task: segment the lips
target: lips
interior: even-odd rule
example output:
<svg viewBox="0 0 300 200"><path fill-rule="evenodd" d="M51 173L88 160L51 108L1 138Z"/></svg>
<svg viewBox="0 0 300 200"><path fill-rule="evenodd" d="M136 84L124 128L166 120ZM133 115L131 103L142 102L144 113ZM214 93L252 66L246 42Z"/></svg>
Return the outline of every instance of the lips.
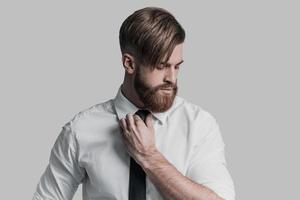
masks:
<svg viewBox="0 0 300 200"><path fill-rule="evenodd" d="M171 89L161 89L162 92L167 93L169 94L173 92L173 91L172 87Z"/></svg>

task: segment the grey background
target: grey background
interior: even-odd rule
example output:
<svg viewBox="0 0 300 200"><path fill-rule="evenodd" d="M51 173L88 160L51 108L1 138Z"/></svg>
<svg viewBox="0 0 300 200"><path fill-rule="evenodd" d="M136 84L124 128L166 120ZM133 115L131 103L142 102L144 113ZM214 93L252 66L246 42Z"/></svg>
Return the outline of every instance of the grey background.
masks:
<svg viewBox="0 0 300 200"><path fill-rule="evenodd" d="M110 3L102 1L19 1L1 1L0 6L0 74L1 108L0 121L1 143L0 147L1 165L1 199L31 199L37 184L48 163L51 148L63 125L71 119L76 113L97 103L102 102L114 97L123 79L123 72L118 40L118 31L123 20L135 10L147 6L158 6L166 8L175 15L186 31L187 37L184 46L184 62L179 75L179 95L202 107L215 116L220 126L226 146L226 156L229 169L235 183L237 199L300 199L299 190L299 98L299 55L300 51L299 28L299 4L294 1L261 1L198 1L182 3L171 1L150 1L110 1ZM81 199L81 185L73 199Z"/></svg>

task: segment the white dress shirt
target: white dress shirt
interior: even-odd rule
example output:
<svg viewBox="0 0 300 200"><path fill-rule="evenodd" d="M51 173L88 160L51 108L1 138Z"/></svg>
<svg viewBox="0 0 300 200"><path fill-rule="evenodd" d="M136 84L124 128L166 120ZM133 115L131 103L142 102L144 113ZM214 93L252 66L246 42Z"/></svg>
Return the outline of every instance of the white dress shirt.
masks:
<svg viewBox="0 0 300 200"><path fill-rule="evenodd" d="M82 194L83 200L128 200L130 157L122 140L119 119L126 117L127 113L134 113L139 109L122 94L120 85L115 98L95 105L77 114L67 123L63 127L52 149L48 166L41 177L34 194L33 200L71 200L78 187L82 183ZM176 169L194 181L211 189L221 197L227 200L234 200L235 196L234 185L226 166L224 151L224 145L218 124L212 115L198 106L176 95L173 105L168 111L161 113L153 113L153 122L155 133L155 143L157 148ZM151 181L146 176L146 200L158 200L163 199Z"/></svg>

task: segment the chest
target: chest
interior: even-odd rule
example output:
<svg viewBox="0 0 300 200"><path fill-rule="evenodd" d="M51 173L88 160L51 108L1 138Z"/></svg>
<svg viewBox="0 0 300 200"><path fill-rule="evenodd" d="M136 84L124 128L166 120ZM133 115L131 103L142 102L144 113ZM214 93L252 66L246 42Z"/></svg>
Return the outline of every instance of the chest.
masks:
<svg viewBox="0 0 300 200"><path fill-rule="evenodd" d="M93 194L98 194L97 198L105 198L109 199L108 196L112 197L118 195L117 199L122 199L128 195L130 161L130 157L123 142L118 124L114 126L100 130L92 130L95 132L85 133L89 135L89 141L82 141L82 146L79 158L80 162L87 172L87 180L86 184L90 186L88 189L94 190ZM188 125L177 126L167 125L163 126L156 121L154 124L155 136L155 141L157 149L163 154L165 158L183 174L185 174L187 169L191 148L190 134L189 131L191 130ZM147 177L146 188L148 199L155 196L159 199L159 195L156 189L149 179ZM102 195L109 195L107 196L100 196Z"/></svg>

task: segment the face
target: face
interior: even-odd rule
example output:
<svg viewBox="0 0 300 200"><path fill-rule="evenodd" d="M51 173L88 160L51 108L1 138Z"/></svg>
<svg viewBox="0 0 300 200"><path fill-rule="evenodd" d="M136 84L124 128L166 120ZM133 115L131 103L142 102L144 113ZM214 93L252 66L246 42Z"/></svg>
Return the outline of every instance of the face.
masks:
<svg viewBox="0 0 300 200"><path fill-rule="evenodd" d="M178 90L177 83L177 77L179 69L180 64L183 62L182 57L182 52L183 44L178 44L174 49L167 63L162 63L153 70L149 67L143 66L138 66L137 69L134 80L134 87L140 99L144 103L144 107L154 112L163 112L168 110L172 105Z"/></svg>

